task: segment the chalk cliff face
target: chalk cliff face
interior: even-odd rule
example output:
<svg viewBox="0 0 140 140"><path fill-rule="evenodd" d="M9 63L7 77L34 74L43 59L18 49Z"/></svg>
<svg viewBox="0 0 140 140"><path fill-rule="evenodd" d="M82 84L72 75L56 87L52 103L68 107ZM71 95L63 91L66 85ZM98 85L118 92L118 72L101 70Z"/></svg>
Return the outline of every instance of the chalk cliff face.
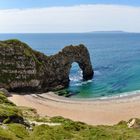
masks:
<svg viewBox="0 0 140 140"><path fill-rule="evenodd" d="M86 80L92 79L93 75L93 69L91 64L90 59L89 53L87 49L84 45L74 46L69 46L65 47L62 51L55 55L51 56L47 56L42 53L33 50L26 44L17 40L8 40L6 41L0 41L0 88L5 88L12 91L22 92L25 91L41 91L41 92L61 89L67 87L69 84L69 74L71 66L73 62L77 62L82 70L83 72L83 79Z"/></svg>

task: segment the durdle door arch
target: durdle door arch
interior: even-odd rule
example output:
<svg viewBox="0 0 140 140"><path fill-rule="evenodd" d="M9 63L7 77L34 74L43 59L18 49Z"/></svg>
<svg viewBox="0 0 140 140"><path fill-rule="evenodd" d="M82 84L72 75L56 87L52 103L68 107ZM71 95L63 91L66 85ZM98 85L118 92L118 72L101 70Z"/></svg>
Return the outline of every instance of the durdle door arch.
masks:
<svg viewBox="0 0 140 140"><path fill-rule="evenodd" d="M54 55L50 56L47 56L42 53L36 51L31 49L28 45L18 40L9 40L5 41L0 41L0 88L5 88L12 91L16 91L21 92L26 91L34 92L32 91L44 92L46 91L62 89L69 86L69 75L72 63L76 62L79 66L81 69L83 73L83 79L86 80L92 79L94 74L90 59L89 53L87 49L84 45L72 46L68 46L63 49L58 53Z"/></svg>
<svg viewBox="0 0 140 140"><path fill-rule="evenodd" d="M69 63L72 67L72 65L74 62L78 64L82 71L83 76L83 80L87 80L92 79L93 75L93 69L90 61L90 57L89 53L87 49L84 45L81 45L77 46L70 46L66 47L61 51L66 54L66 57L69 57L65 60L69 61L65 63ZM70 69L69 70L70 72Z"/></svg>
<svg viewBox="0 0 140 140"><path fill-rule="evenodd" d="M90 59L89 53L87 49L84 45L74 46L71 45L66 47L60 52L59 53L48 58L48 66L46 66L50 68L51 69L46 69L46 74L45 72L46 77L49 77L50 75L50 82L51 80L53 81L49 83L48 78L44 81L44 89L46 84L46 83L50 85L48 86L52 89L51 90L63 89L62 88L68 87L69 83L69 75L72 64L72 63L77 62L82 71L83 75L83 80L89 80L93 78L93 73L94 75L93 69L91 64Z"/></svg>

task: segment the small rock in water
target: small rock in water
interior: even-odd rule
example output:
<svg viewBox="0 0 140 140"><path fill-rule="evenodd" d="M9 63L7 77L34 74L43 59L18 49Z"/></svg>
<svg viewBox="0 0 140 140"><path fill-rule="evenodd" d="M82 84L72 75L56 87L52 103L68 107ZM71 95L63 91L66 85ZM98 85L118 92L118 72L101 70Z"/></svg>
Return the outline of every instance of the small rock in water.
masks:
<svg viewBox="0 0 140 140"><path fill-rule="evenodd" d="M79 93L80 92L69 92L68 95L64 96L66 97L70 97Z"/></svg>
<svg viewBox="0 0 140 140"><path fill-rule="evenodd" d="M106 95L105 94L101 94L102 97Z"/></svg>

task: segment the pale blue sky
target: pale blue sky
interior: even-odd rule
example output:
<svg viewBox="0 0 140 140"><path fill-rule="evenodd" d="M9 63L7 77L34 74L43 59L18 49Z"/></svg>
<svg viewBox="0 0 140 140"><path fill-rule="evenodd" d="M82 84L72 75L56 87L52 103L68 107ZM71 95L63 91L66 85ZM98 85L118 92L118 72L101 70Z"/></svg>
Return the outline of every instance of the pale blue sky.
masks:
<svg viewBox="0 0 140 140"><path fill-rule="evenodd" d="M136 6L140 6L140 0L0 0L0 7L1 9L5 8L3 9L12 8L29 8L42 7L59 6L70 6L82 4L112 4L127 5Z"/></svg>
<svg viewBox="0 0 140 140"><path fill-rule="evenodd" d="M59 33L61 32L66 33L75 32L82 33L80 32L100 31L121 30L129 32L140 32L140 0L0 0L0 33Z"/></svg>

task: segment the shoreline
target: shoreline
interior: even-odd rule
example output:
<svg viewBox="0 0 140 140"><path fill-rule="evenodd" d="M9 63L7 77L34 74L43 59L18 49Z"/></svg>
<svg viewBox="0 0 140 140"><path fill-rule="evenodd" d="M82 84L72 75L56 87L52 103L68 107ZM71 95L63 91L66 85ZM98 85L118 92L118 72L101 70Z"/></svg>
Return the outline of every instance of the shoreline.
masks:
<svg viewBox="0 0 140 140"><path fill-rule="evenodd" d="M35 94L27 95L23 95L13 94L11 95L13 96L8 98L17 105L20 106L24 106L31 107L36 109L39 115L44 116L46 115L51 117L56 116L60 116L71 119L76 121L80 121L84 122L88 124L97 125L112 125L116 124L120 121L122 120L127 121L132 118L140 118L140 110L139 112L140 106L140 93L137 93L123 97L98 100L80 100L74 100L69 98L61 97L57 95L52 92L48 92L50 93L45 93L37 95Z"/></svg>
<svg viewBox="0 0 140 140"><path fill-rule="evenodd" d="M132 100L133 99L138 99L135 97L140 97L140 90L135 90L137 91L127 92L126 92L110 96L107 96L95 98L75 98L60 96L56 94L54 93L56 92L50 92L38 94L33 94L31 95L35 95L39 97L48 99L50 100L52 96L53 99L51 100L58 101L56 100L60 101L61 99L61 102L67 102L65 101L74 102L75 100L76 104L78 102L85 102L83 103L88 102L92 102L103 101L101 102L110 101L117 101L115 100L119 101L128 99Z"/></svg>

